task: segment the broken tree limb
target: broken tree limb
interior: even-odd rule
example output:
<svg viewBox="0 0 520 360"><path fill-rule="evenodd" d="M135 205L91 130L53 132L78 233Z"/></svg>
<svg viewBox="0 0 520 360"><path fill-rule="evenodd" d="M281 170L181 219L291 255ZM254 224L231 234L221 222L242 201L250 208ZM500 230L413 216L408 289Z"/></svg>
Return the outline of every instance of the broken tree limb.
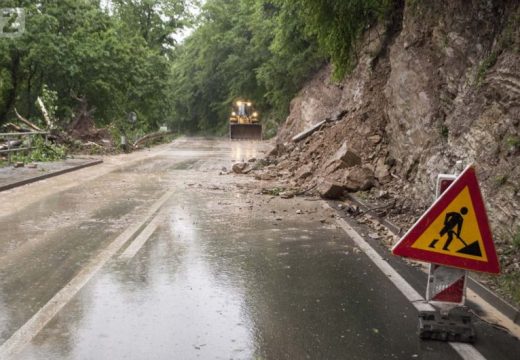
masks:
<svg viewBox="0 0 520 360"><path fill-rule="evenodd" d="M43 130L19 114L15 107L14 112L15 110L15 114L18 120L22 122L34 130L37 131L41 132Z"/></svg>
<svg viewBox="0 0 520 360"><path fill-rule="evenodd" d="M137 147L139 146L146 141L154 139L172 134L174 133L171 131L159 131L157 132L151 133L144 136L138 139L133 143L133 147Z"/></svg>
<svg viewBox="0 0 520 360"><path fill-rule="evenodd" d="M29 132L32 130L25 128L24 128L15 124L11 122L4 124L4 128L8 130L11 129L12 131L19 132Z"/></svg>
<svg viewBox="0 0 520 360"><path fill-rule="evenodd" d="M298 142L306 138L312 134L316 131L321 129L326 123L331 123L339 121L343 119L343 117L349 112L346 110L342 110L331 116L333 117L328 117L324 120L314 125L310 128L303 131L293 137L292 140L294 142Z"/></svg>
<svg viewBox="0 0 520 360"><path fill-rule="evenodd" d="M320 129L327 121L328 120L324 120L314 125L310 128L303 131L293 137L292 140L294 142L298 142L306 138L312 134L316 131Z"/></svg>
<svg viewBox="0 0 520 360"><path fill-rule="evenodd" d="M43 102L41 98L39 96L37 99L37 102L39 106L45 120L49 129L52 129L53 127L53 123Z"/></svg>

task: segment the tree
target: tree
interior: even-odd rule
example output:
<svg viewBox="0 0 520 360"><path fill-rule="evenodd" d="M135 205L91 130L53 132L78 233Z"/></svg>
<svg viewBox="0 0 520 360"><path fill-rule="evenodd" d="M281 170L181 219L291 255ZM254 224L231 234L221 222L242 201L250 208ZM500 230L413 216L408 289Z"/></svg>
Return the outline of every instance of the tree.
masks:
<svg viewBox="0 0 520 360"><path fill-rule="evenodd" d="M33 105L45 85L58 94L58 109L56 113L66 127L76 117L77 112L89 112L99 125L106 125L132 111L139 113L140 125L144 129L157 127L169 114L168 78L170 73L168 52L171 52L171 34L178 29L187 18L184 0L156 1L120 1L110 9L102 9L99 1L83 0L40 0L36 1L11 1L7 6L23 7L26 12L26 30L22 37L14 39L0 38L0 125L7 121L15 106L28 117L38 115ZM128 16L132 9L144 9L150 5L148 13L151 25L147 33L144 22L138 32L134 31L133 22Z"/></svg>
<svg viewBox="0 0 520 360"><path fill-rule="evenodd" d="M194 32L174 54L172 65L172 83L174 120L177 126L188 131L203 131L222 132L226 129L231 102L238 97L244 97L252 100L264 115L264 119L275 118L277 123L287 115L289 101L312 71L323 63L323 57L318 53L315 41L305 36L303 23L295 14L299 5L287 4L275 4L271 2L258 0L208 0L202 9L199 19L199 26Z"/></svg>

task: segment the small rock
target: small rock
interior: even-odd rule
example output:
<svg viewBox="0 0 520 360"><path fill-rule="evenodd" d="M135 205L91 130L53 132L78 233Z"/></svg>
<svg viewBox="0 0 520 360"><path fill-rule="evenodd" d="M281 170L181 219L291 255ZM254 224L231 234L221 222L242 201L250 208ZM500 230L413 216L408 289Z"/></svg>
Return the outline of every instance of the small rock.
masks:
<svg viewBox="0 0 520 360"><path fill-rule="evenodd" d="M27 164L26 167L29 168L33 168L31 169L37 168L37 164L33 163L29 163L31 164Z"/></svg>
<svg viewBox="0 0 520 360"><path fill-rule="evenodd" d="M374 175L379 181L379 182L383 183L387 182L391 180L390 171L390 166L385 163L385 159L384 158L380 158L377 162L376 167L375 165Z"/></svg>
<svg viewBox="0 0 520 360"><path fill-rule="evenodd" d="M244 173L248 165L247 163L239 162L241 163L237 163L233 164L232 169L234 173L240 174Z"/></svg>
<svg viewBox="0 0 520 360"><path fill-rule="evenodd" d="M339 208L340 210L344 208L344 205L342 204L338 204L337 208L338 206L338 210Z"/></svg>
<svg viewBox="0 0 520 360"><path fill-rule="evenodd" d="M255 175L255 177L256 180L263 180L268 181L274 179L275 177L272 173L266 172L258 174Z"/></svg>
<svg viewBox="0 0 520 360"><path fill-rule="evenodd" d="M227 168L226 167L222 167L221 170L221 172L226 173L227 172Z"/></svg>
<svg viewBox="0 0 520 360"><path fill-rule="evenodd" d="M255 162L256 160L256 158L252 157L254 158L251 158L247 161L250 162Z"/></svg>
<svg viewBox="0 0 520 360"><path fill-rule="evenodd" d="M346 210L349 214L355 215L359 214L360 210L358 206L354 204L347 207Z"/></svg>
<svg viewBox="0 0 520 360"><path fill-rule="evenodd" d="M17 162L13 164L14 169L15 168L19 168L24 167L24 163L22 162Z"/></svg>
<svg viewBox="0 0 520 360"><path fill-rule="evenodd" d="M382 139L380 135L376 134L375 135L369 136L368 139L370 141L375 145L379 144L380 143Z"/></svg>
<svg viewBox="0 0 520 360"><path fill-rule="evenodd" d="M294 197L295 195L295 193L291 191L284 191L279 194L280 197L284 199L289 199Z"/></svg>
<svg viewBox="0 0 520 360"><path fill-rule="evenodd" d="M302 214L302 210L298 209L297 211L296 209L296 214Z"/></svg>
<svg viewBox="0 0 520 360"><path fill-rule="evenodd" d="M388 191L380 190L379 191L377 195L377 198L381 199L382 198L387 198L388 196Z"/></svg>
<svg viewBox="0 0 520 360"><path fill-rule="evenodd" d="M313 168L312 164L307 164L295 171L295 177L299 179L304 179L312 175Z"/></svg>
<svg viewBox="0 0 520 360"><path fill-rule="evenodd" d="M380 238L379 234L375 233L369 233L368 236L370 239L376 240Z"/></svg>

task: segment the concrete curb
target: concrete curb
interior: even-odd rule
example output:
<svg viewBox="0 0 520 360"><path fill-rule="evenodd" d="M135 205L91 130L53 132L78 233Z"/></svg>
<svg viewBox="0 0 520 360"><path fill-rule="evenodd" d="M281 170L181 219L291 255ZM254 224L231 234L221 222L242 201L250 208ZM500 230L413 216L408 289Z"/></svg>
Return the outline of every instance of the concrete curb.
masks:
<svg viewBox="0 0 520 360"><path fill-rule="evenodd" d="M470 276L468 276L468 285L470 289L496 309L498 311L514 323L520 325L520 311L496 294L491 290L474 279ZM387 220L382 218L376 214L365 204L354 195L352 194L348 194L346 199L350 200L360 207L364 212L372 217L388 229L394 234L400 236L402 235L403 229L399 227Z"/></svg>
<svg viewBox="0 0 520 360"><path fill-rule="evenodd" d="M67 168L60 170L55 171L33 177L19 181L0 186L0 192L4 191L25 185L42 180L74 171L99 164L103 162L103 160L94 160L89 162Z"/></svg>

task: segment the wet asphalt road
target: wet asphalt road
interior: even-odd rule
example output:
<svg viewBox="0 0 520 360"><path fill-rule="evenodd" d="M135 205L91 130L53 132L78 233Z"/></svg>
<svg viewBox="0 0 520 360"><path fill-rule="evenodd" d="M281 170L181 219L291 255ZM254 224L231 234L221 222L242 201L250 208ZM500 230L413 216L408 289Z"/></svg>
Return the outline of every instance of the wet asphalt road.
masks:
<svg viewBox="0 0 520 360"><path fill-rule="evenodd" d="M8 357L15 359L442 359L460 359L455 351L445 343L420 341L416 335L417 311L331 219L320 202L301 199L282 200L261 194L251 184L252 178L218 174L223 166L230 168L231 161L259 157L262 144L203 140L179 140L163 148L155 155L120 166L116 169L63 191L54 190L34 202L16 203L13 210L0 215L0 343L14 344ZM486 348L488 359L514 358L520 348L517 341L507 338L497 343L502 349ZM117 247L113 245L139 221L143 225ZM164 201L150 217L146 215L160 198ZM39 191L38 184L25 191Z"/></svg>

